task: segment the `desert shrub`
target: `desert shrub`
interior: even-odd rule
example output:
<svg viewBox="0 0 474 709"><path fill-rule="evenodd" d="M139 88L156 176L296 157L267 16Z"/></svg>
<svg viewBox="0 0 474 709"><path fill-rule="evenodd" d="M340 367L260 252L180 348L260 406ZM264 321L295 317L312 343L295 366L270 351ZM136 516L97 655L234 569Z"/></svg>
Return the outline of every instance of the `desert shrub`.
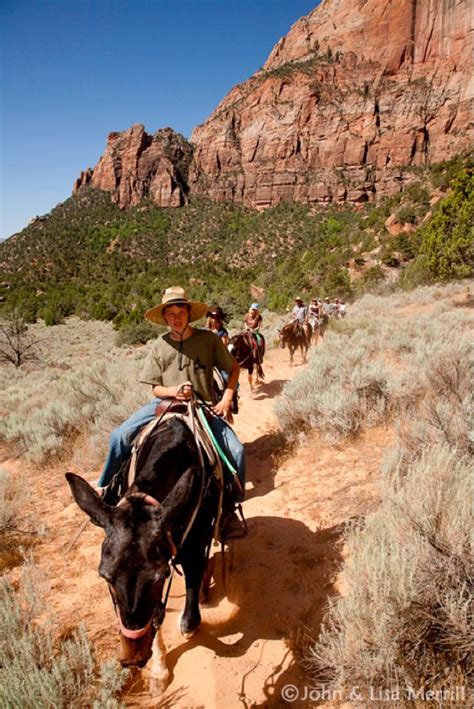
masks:
<svg viewBox="0 0 474 709"><path fill-rule="evenodd" d="M457 697L468 700L473 669L472 598L473 594L470 504L473 492L473 468L470 459L460 456L446 445L423 450L401 473L394 468L388 477L383 501L379 510L352 527L347 536L349 560L344 569L348 587L347 595L332 602L321 634L308 659L310 668L319 681L330 681L334 687L345 690L356 687L366 702L383 689L399 691L396 700L386 705L399 706L413 704L412 692L458 692Z"/></svg>
<svg viewBox="0 0 474 709"><path fill-rule="evenodd" d="M26 491L19 478L14 476L9 472L0 467L0 534L5 531L12 528L15 524L19 512L22 508L26 497Z"/></svg>
<svg viewBox="0 0 474 709"><path fill-rule="evenodd" d="M399 222L403 224L407 223L411 224L415 224L417 220L417 211L415 206L410 204L405 204L398 209L396 213L396 217Z"/></svg>
<svg viewBox="0 0 474 709"><path fill-rule="evenodd" d="M281 400L276 404L276 411L285 434L289 436L306 429L317 428L328 440L336 440L339 436L353 435L365 428L386 422L400 415L404 416L422 404L425 417L445 432L444 441L450 444L455 440L466 450L467 423L470 417L451 416L449 411L461 405L467 411L469 404L469 382L473 348L469 325L469 313L456 308L446 300L446 296L461 291L463 285L453 286L442 292L433 287L422 288L409 294L396 294L383 298L368 294L351 306L345 319L332 322L323 347L314 348L308 367L285 386ZM459 432L462 420L464 433Z"/></svg>
<svg viewBox="0 0 474 709"><path fill-rule="evenodd" d="M375 327L372 333L372 322L368 321L364 330L360 327L361 321L352 324L347 320L334 324L334 331L326 335L324 347L315 351L311 358L309 367L285 386L282 398L276 405L277 416L286 435L291 436L302 429L315 428L321 431L329 441L333 441L341 436L354 435L363 429L383 422L401 407L403 401L407 405L417 396L418 384L411 371L390 370L381 354L380 339L386 339Z"/></svg>
<svg viewBox="0 0 474 709"><path fill-rule="evenodd" d="M138 382L139 361L124 358L116 361L109 365L104 362L89 366L82 366L57 378L46 372L42 379L34 371L26 380L27 387L30 379L34 379L36 385L30 387L28 399L17 386L7 399L8 391L4 396L10 412L0 423L0 438L15 444L17 450L30 460L40 462L52 456L60 456L80 433L90 433L99 430L109 433L113 426L124 420L131 412L145 401L148 393L144 386L130 386L130 382Z"/></svg>
<svg viewBox="0 0 474 709"><path fill-rule="evenodd" d="M122 706L116 697L128 674L112 663L100 668L95 659L88 639L83 627L72 629L67 639L54 641L52 635L52 625L47 621L38 624L36 617L40 608L38 599L44 598L44 589L39 581L40 576L30 574L30 582L22 584L22 591L17 594L7 580L2 581L0 587L0 652L2 659L0 667L0 705L25 709L77 706L106 707L112 709Z"/></svg>
<svg viewBox="0 0 474 709"><path fill-rule="evenodd" d="M153 325L149 322L143 320L140 322L125 326L118 332L114 343L119 347L140 344L145 344L150 340L156 338L160 331L164 331L164 327L162 330Z"/></svg>
<svg viewBox="0 0 474 709"><path fill-rule="evenodd" d="M472 600L473 589L470 502L474 491L473 436L470 429L472 405L472 380L473 350L469 313L461 313L446 299L465 290L465 284L454 284L444 289L429 287L383 299L366 296L350 310L354 323L363 324L368 312L374 314L386 365L401 373L412 389L404 395L398 391L398 442L385 458L381 508L350 527L346 536L348 559L343 568L348 593L330 602L321 635L306 659L315 679L349 695L351 688L357 687L360 702L373 703L378 696L389 706L407 706L431 696L437 703L468 704L473 669ZM339 334L344 351L358 332L345 321ZM396 327L398 309L403 310L403 327Z"/></svg>
<svg viewBox="0 0 474 709"><path fill-rule="evenodd" d="M17 475L0 467L0 572L22 564L26 550L32 546L44 532L44 524L33 511L28 510L28 491L24 479Z"/></svg>

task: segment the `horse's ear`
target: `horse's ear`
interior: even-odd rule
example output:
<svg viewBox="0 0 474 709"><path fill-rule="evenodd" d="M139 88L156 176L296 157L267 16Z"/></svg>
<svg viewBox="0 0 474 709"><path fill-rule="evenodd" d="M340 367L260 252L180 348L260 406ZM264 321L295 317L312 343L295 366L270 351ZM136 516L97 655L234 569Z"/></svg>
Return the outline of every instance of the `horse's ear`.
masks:
<svg viewBox="0 0 474 709"><path fill-rule="evenodd" d="M75 501L80 508L88 515L93 523L103 528L108 527L111 523L113 517L114 509L104 502L88 482L79 476L69 472L64 475L70 487Z"/></svg>
<svg viewBox="0 0 474 709"><path fill-rule="evenodd" d="M190 466L183 474L164 500L160 509L162 525L167 526L171 525L175 517L179 517L184 507L188 504L197 484L200 484L198 469L196 466Z"/></svg>

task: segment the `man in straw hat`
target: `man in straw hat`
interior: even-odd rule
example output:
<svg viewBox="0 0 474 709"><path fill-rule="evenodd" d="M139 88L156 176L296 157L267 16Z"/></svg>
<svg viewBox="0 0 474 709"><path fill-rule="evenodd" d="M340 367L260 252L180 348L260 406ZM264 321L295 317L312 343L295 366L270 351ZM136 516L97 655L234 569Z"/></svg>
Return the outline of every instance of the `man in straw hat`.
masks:
<svg viewBox="0 0 474 709"><path fill-rule="evenodd" d="M293 320L298 322L302 325L306 324L307 318L307 308L304 304L304 300L298 296L293 299L295 304L291 314Z"/></svg>
<svg viewBox="0 0 474 709"><path fill-rule="evenodd" d="M236 501L242 501L245 482L245 458L243 446L225 419L229 413L233 397L238 381L240 368L217 335L207 330L192 327L191 323L203 317L209 309L205 303L189 300L183 288L175 286L166 289L160 304L145 312L145 317L153 323L167 325L170 330L154 341L140 375L140 382L151 385L153 398L111 433L109 454L98 482L99 487L106 486L130 454L133 440L139 430L155 417L156 407L163 398L174 398L185 401L191 398L193 390L206 401L212 404L215 415L210 426L218 442L235 465L241 489L236 495ZM217 403L213 401L213 367L229 372L229 377L222 399Z"/></svg>

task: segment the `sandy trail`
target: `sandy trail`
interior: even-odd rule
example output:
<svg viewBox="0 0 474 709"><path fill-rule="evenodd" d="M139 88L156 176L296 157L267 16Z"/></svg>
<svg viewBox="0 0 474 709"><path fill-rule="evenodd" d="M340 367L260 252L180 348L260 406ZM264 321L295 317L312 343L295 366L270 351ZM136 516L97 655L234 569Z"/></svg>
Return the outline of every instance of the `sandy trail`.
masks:
<svg viewBox="0 0 474 709"><path fill-rule="evenodd" d="M178 618L184 603L183 580L175 575L163 629L172 681L160 701L151 698L147 690L147 670L137 673L129 684L125 700L129 707L201 707L223 709L266 706L289 706L281 697L282 688L291 682L303 692L306 682L291 650L298 649L305 626L316 634L327 598L338 590L337 570L341 561L343 524L350 518L362 514L377 503L376 481L383 449L391 439L390 431L374 430L354 443L335 448L313 438L284 459L280 458L281 442L272 405L286 381L302 369L300 365L290 368L287 351L274 350L267 353L265 365L266 381L255 400L250 398L246 375L241 376L241 412L236 418L236 429L247 450L247 496L244 510L249 524L248 538L232 541L226 556L226 588L222 582L220 546L212 549L217 570L208 605L202 605L203 628L190 640L183 639L178 630ZM117 626L106 585L98 576L99 547L104 533L90 524L70 551L67 547L85 518L68 495L63 468L47 471L31 471L36 513L46 521L49 533L35 555L51 585L48 609L62 632L83 620L100 659L111 659L118 650ZM309 706L308 702L294 702L291 706Z"/></svg>

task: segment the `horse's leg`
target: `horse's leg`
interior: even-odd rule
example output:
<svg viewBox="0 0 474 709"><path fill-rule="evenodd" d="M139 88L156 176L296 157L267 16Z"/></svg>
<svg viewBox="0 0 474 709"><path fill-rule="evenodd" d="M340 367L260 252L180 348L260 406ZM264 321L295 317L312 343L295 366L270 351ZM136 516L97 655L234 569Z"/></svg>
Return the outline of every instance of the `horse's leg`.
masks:
<svg viewBox="0 0 474 709"><path fill-rule="evenodd" d="M215 566L214 557L210 557L212 558L208 558L205 570L203 577L201 590L202 602L207 603L209 599L210 587L214 574L214 568Z"/></svg>
<svg viewBox="0 0 474 709"><path fill-rule="evenodd" d="M313 345L316 346L317 346L319 338L319 327L315 327L314 331L313 332Z"/></svg>
<svg viewBox="0 0 474 709"><path fill-rule="evenodd" d="M170 677L170 673L166 664L166 649L162 635L162 627L160 626L155 635L152 648L152 661L150 669L150 694L153 696L158 696L164 693L169 683Z"/></svg>
<svg viewBox="0 0 474 709"><path fill-rule="evenodd" d="M262 384L262 381L260 377L261 363L263 360L262 356L261 358L260 350L258 350L258 354L254 364L255 368L256 378L256 385L258 385Z"/></svg>
<svg viewBox="0 0 474 709"><path fill-rule="evenodd" d="M289 343L288 348L289 346L290 356L290 366L293 366L293 360L294 352L293 345L292 347Z"/></svg>
<svg viewBox="0 0 474 709"><path fill-rule="evenodd" d="M253 384L253 374L251 370L248 370L248 379L251 395L253 392L254 387Z"/></svg>
<svg viewBox="0 0 474 709"><path fill-rule="evenodd" d="M184 637L189 638L197 631L201 623L201 616L199 606L199 594L205 569L205 543L203 539L194 540L191 545L187 544L180 554L180 560L184 573L186 585L186 596L185 607L179 622L180 630ZM209 529L211 528L209 520Z"/></svg>

